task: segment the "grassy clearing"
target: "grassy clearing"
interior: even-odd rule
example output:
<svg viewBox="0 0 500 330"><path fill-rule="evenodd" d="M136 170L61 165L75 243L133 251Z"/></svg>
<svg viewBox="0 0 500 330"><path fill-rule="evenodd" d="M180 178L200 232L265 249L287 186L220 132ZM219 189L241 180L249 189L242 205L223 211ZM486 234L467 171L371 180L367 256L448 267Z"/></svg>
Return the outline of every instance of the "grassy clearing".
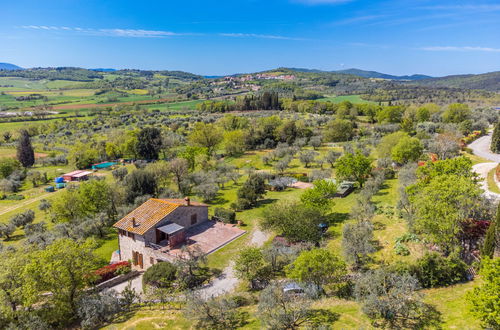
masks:
<svg viewBox="0 0 500 330"><path fill-rule="evenodd" d="M345 95L343 96L330 96L323 98L317 100L320 101L329 101L335 103L339 103L344 101L348 101L355 104L367 103L368 104L377 104L377 102L370 101L366 100L363 100L360 95Z"/></svg>
<svg viewBox="0 0 500 330"><path fill-rule="evenodd" d="M489 172L487 178L488 189L493 192L496 193L500 194L500 187L499 189L497 182L496 184L495 178L496 168L494 168L490 171Z"/></svg>

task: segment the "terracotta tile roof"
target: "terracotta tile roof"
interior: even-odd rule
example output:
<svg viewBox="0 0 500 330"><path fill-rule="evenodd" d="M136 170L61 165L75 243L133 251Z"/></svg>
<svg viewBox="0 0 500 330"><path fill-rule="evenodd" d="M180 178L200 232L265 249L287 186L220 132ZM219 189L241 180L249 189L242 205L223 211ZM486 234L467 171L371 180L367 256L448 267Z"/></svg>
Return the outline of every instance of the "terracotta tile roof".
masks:
<svg viewBox="0 0 500 330"><path fill-rule="evenodd" d="M186 200L184 199L158 199L164 201L171 203L177 204L181 206L187 206L186 204ZM208 207L208 205L203 203L197 202L191 200L190 202L190 206L204 206Z"/></svg>
<svg viewBox="0 0 500 330"><path fill-rule="evenodd" d="M117 222L113 226L117 228L141 235L145 233L181 205L178 203L174 203L164 200L151 198ZM135 228L133 225L133 221L135 218Z"/></svg>

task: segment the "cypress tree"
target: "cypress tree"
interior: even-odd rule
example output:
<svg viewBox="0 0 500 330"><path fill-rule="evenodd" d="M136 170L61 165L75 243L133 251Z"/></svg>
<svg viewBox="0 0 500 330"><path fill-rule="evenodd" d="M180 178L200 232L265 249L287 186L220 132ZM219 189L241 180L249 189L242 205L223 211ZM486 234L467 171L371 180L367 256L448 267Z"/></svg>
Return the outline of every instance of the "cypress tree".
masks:
<svg viewBox="0 0 500 330"><path fill-rule="evenodd" d="M481 249L481 257L488 257L492 258L494 255L495 249L498 249L497 244L497 235L499 235L500 212L500 204L497 210L496 219L490 223L490 225L486 233L482 248Z"/></svg>
<svg viewBox="0 0 500 330"><path fill-rule="evenodd" d="M491 145L490 147L492 152L499 153L500 153L500 122L498 122L495 126L494 131L492 137Z"/></svg>
<svg viewBox="0 0 500 330"><path fill-rule="evenodd" d="M17 147L17 158L21 164L25 167L30 167L34 164L35 160L34 152L31 143L30 136L26 130L20 130L20 136Z"/></svg>

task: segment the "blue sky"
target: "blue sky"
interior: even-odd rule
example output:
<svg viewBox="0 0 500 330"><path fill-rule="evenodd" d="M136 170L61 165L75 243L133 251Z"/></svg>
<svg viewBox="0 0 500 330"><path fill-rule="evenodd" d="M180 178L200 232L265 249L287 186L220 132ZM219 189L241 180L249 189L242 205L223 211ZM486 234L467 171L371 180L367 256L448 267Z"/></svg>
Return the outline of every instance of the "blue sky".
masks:
<svg viewBox="0 0 500 330"><path fill-rule="evenodd" d="M10 62L24 67L45 66L65 66L184 70L200 74L212 75L257 71L284 66L336 70L352 67L394 74L408 74L419 73L435 75L500 71L500 1L479 1L401 0L396 1L358 0L224 0L184 1L162 0L157 1L101 0L4 0L0 5L0 62Z"/></svg>

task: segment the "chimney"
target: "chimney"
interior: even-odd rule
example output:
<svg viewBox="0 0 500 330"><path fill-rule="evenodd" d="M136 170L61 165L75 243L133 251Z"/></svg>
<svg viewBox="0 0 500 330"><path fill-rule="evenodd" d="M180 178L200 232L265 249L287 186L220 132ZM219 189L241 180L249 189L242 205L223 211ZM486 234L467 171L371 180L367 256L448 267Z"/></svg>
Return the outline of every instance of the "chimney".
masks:
<svg viewBox="0 0 500 330"><path fill-rule="evenodd" d="M190 198L189 197L185 197L185 200L184 198L186 206L190 206Z"/></svg>
<svg viewBox="0 0 500 330"><path fill-rule="evenodd" d="M136 220L134 216L132 219L132 226L134 229L137 225L136 224Z"/></svg>

